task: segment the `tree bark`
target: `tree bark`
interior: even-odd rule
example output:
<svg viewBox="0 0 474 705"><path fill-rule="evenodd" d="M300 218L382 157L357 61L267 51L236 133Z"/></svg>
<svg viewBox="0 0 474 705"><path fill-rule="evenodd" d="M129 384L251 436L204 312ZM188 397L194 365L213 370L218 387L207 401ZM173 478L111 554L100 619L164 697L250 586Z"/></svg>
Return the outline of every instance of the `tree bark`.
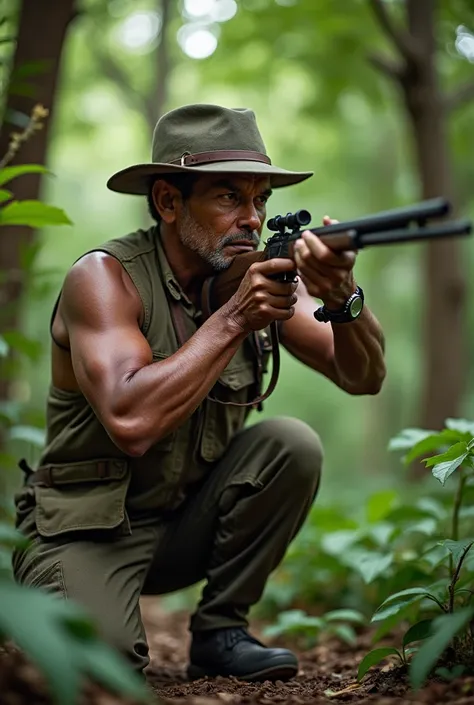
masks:
<svg viewBox="0 0 474 705"><path fill-rule="evenodd" d="M382 57L372 57L372 62L395 82L401 89L408 124L412 135L414 152L421 185L421 200L444 195L456 208L448 141L446 112L450 105L440 88L436 60L436 11L439 5L435 0L405 0L406 28L397 27L382 0L369 0L380 25L398 53L397 61L387 61ZM422 256L423 298L420 322L422 329L422 360L420 405L418 424L424 428L441 429L447 417L459 415L467 376L466 361L466 347L463 330L466 293L465 274L462 265L462 246L457 238L425 244Z"/></svg>
<svg viewBox="0 0 474 705"><path fill-rule="evenodd" d="M421 322L423 332L422 381L420 400L419 424L424 428L437 429L442 427L446 418L459 415L467 373L466 368L464 331L465 295L466 286L462 262L461 242L455 238L428 244L423 251L423 310ZM407 16L409 33L415 40L418 48L416 59L408 63L401 83L412 132L415 152L421 184L421 197L425 199L443 195L454 204L454 192L445 113L445 100L438 84L438 76L436 64L435 23L436 0L407 0Z"/></svg>
<svg viewBox="0 0 474 705"><path fill-rule="evenodd" d="M30 80L32 95L17 95L10 84L6 98L5 115L0 133L0 155L7 153L11 132L20 130L14 116L30 114L35 104L40 103L48 109L50 114L41 131L37 132L21 148L12 163L27 163L44 164L55 113L55 100L62 50L68 26L74 15L74 0L22 0L11 75L15 75L20 68L40 62L45 68ZM21 264L21 253L34 242L34 229L27 227L9 227L3 226L0 240L0 332L18 328L19 304L24 288L24 282ZM40 175L24 175L6 185L17 200L36 199L40 196L41 180ZM3 374L0 383L0 402L8 398L8 383Z"/></svg>

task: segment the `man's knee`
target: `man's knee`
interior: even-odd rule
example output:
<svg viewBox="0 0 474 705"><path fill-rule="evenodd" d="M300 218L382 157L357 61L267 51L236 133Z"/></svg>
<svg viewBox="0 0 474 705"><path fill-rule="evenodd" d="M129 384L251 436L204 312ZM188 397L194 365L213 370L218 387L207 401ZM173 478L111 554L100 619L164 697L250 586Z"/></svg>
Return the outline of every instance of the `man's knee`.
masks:
<svg viewBox="0 0 474 705"><path fill-rule="evenodd" d="M307 423L292 417L279 417L266 420L258 424L261 437L277 447L284 461L284 466L288 471L288 478L292 485L309 486L317 489L320 479L324 455L323 447L319 436Z"/></svg>

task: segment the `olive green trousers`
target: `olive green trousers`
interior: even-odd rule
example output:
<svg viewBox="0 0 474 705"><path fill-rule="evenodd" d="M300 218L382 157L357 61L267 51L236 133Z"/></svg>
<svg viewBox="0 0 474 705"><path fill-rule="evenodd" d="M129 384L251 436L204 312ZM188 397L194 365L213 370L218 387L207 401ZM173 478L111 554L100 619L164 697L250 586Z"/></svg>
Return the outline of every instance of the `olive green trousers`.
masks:
<svg viewBox="0 0 474 705"><path fill-rule="evenodd" d="M236 434L225 454L211 470L209 476L196 493L179 508L164 518L160 515L154 522L131 524L131 534L107 539L93 536L44 541L35 530L34 508L22 519L19 529L34 541L29 551L14 553L13 566L16 580L24 584L35 585L78 601L96 619L103 637L127 656L139 672L149 664L148 647L139 609L139 595L165 594L206 580L200 602L189 623L192 632L247 624L246 616L250 607L260 599L268 577L280 562L307 515L318 489L323 454L319 438L306 424L291 418L265 420Z"/></svg>

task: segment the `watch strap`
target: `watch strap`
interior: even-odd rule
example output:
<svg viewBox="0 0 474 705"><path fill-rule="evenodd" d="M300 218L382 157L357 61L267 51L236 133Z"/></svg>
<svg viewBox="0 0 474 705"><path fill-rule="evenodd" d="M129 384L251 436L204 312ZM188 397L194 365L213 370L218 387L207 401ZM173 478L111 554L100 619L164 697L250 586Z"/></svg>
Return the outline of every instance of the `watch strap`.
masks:
<svg viewBox="0 0 474 705"><path fill-rule="evenodd" d="M364 294L361 287L357 286L354 292L340 309L336 310L329 310L323 305L314 312L314 317L321 322L347 323L356 320L362 311L364 303ZM355 300L359 299L361 303L360 309L356 316L351 312L351 308Z"/></svg>

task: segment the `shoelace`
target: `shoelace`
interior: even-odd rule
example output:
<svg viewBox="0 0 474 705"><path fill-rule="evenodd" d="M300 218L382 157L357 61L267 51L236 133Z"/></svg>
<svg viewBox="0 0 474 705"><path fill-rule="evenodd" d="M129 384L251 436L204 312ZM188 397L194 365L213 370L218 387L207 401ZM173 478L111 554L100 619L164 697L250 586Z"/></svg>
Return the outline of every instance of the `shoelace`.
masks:
<svg viewBox="0 0 474 705"><path fill-rule="evenodd" d="M256 644L260 644L260 642L249 634L244 628L240 627L230 628L231 629L226 630L225 635L225 643L228 648L232 648L238 642L243 640L250 641Z"/></svg>

